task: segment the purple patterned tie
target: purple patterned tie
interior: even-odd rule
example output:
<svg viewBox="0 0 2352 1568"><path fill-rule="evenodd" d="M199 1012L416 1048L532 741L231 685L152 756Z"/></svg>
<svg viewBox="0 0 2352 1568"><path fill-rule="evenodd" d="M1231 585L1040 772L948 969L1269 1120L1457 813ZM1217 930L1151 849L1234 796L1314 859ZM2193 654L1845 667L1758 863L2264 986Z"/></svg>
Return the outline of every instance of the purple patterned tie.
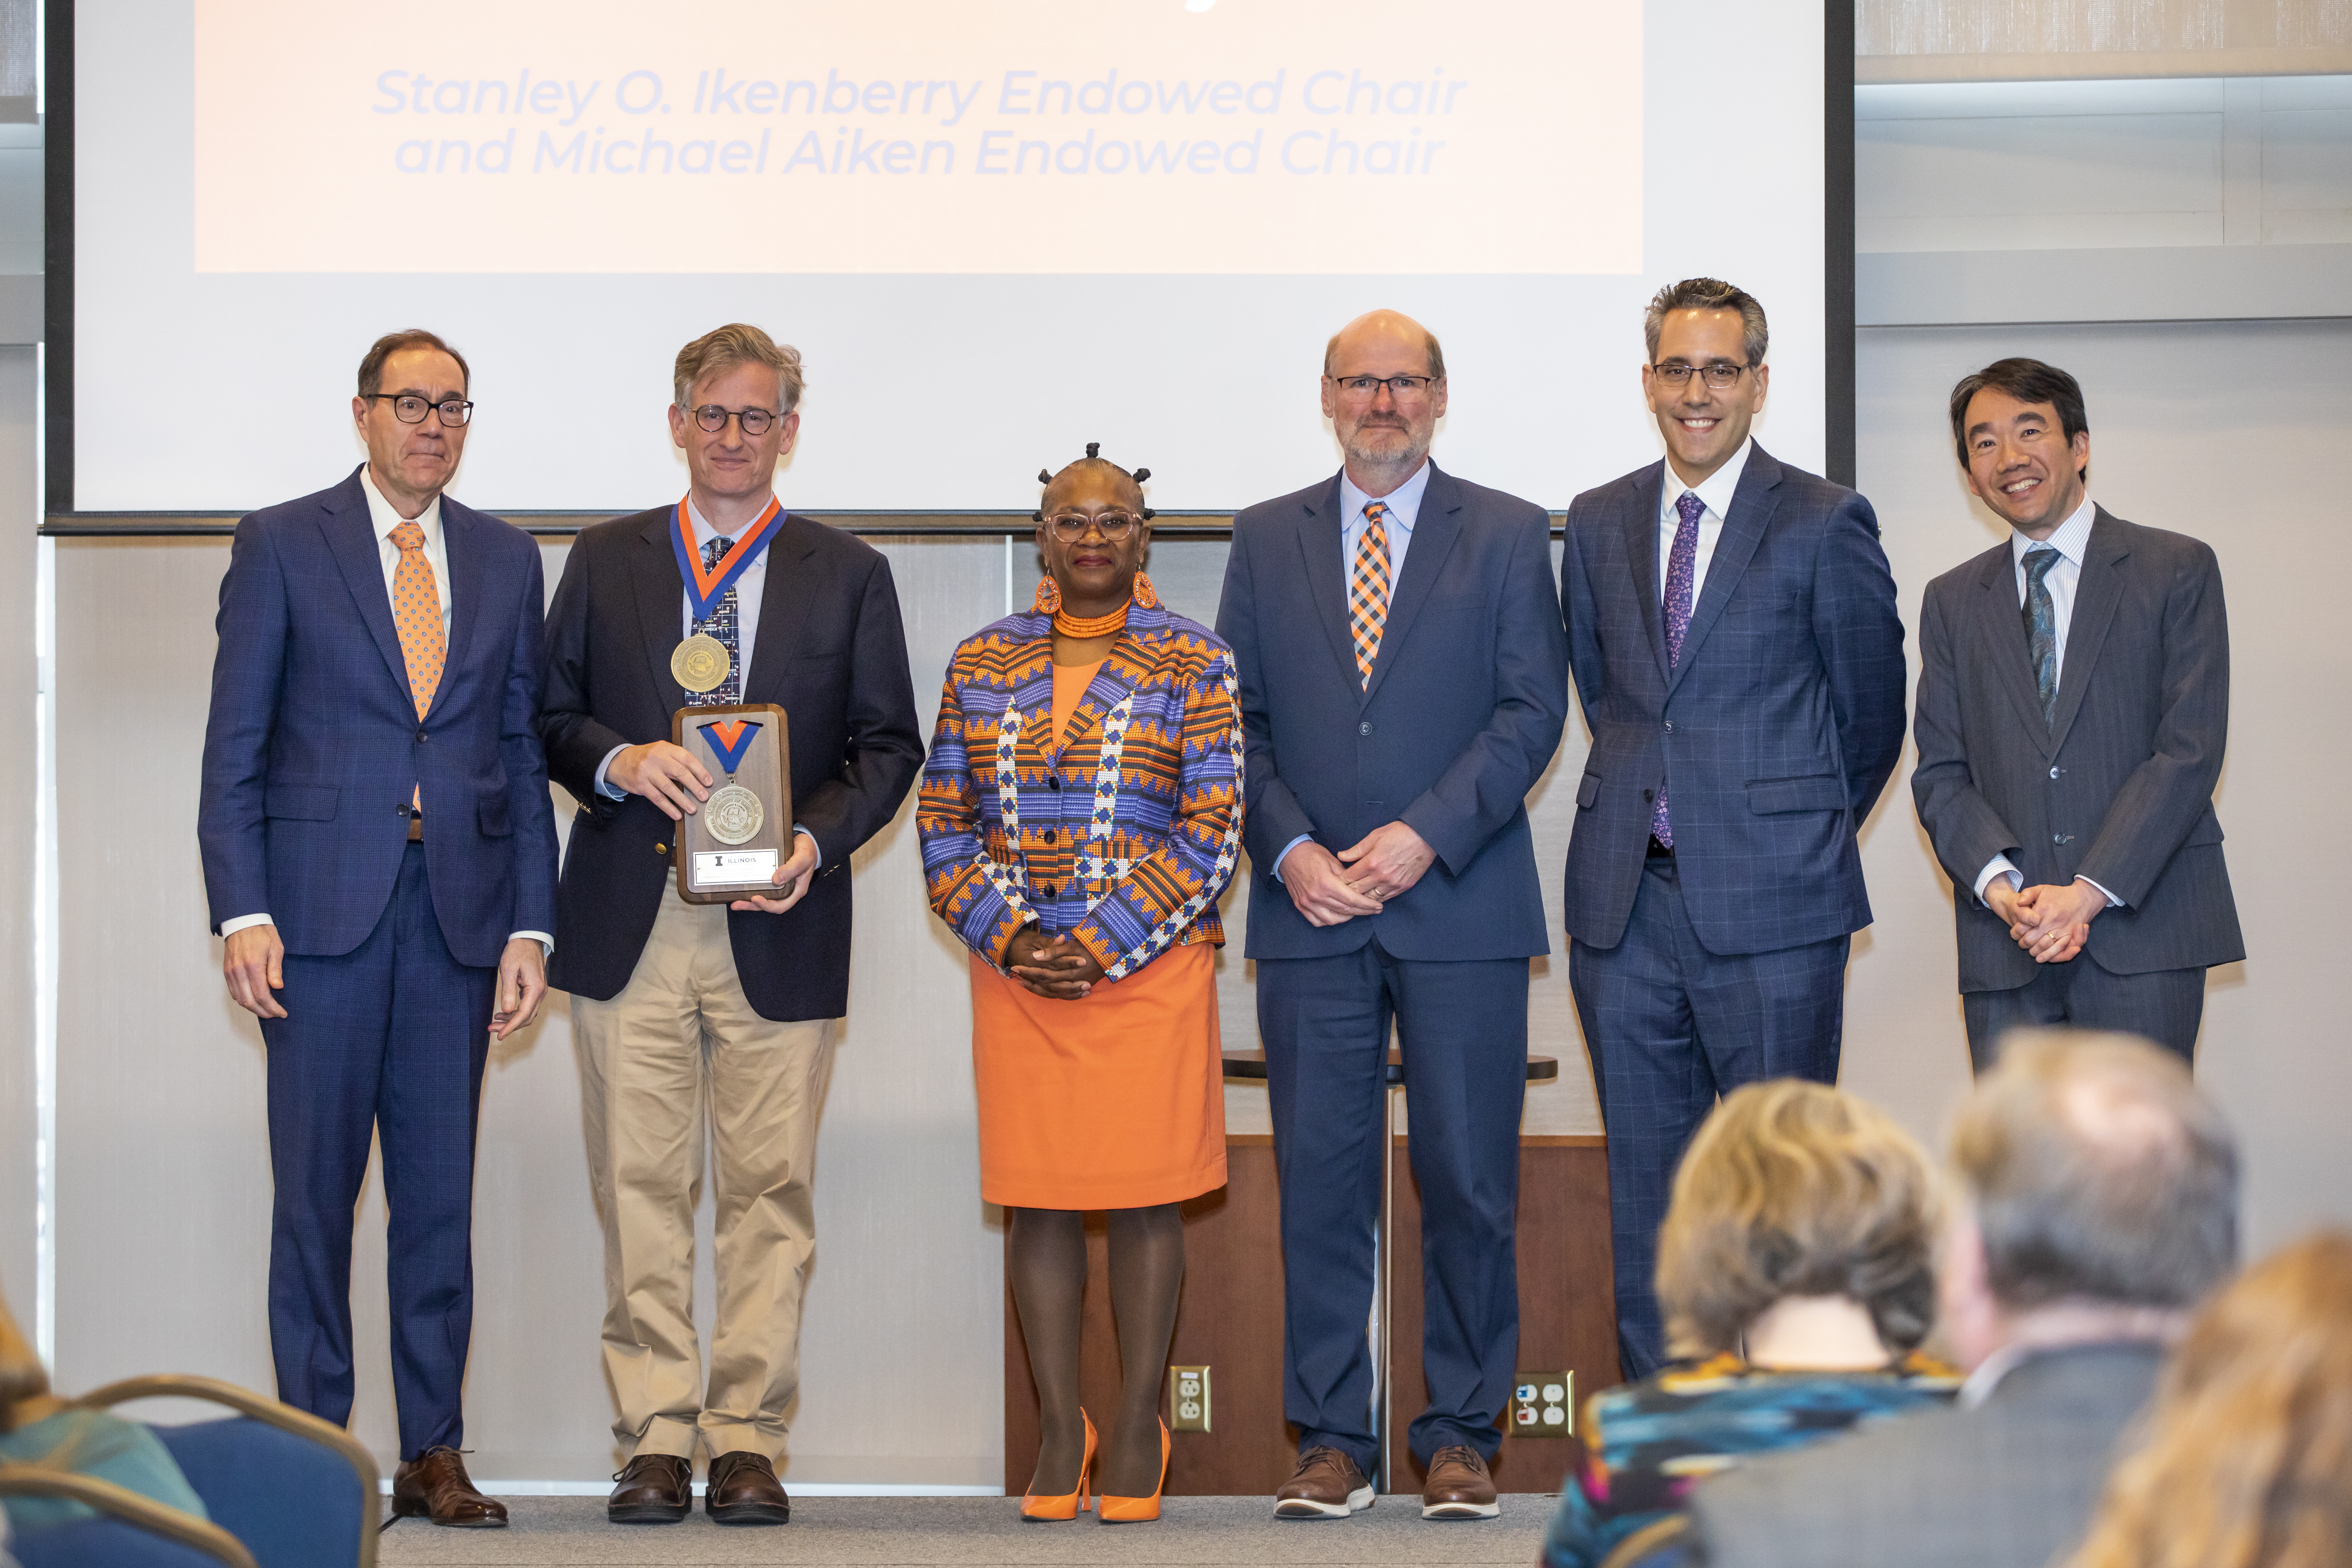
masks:
<svg viewBox="0 0 2352 1568"><path fill-rule="evenodd" d="M1671 548L1664 599L1665 635L1670 669L1677 665L1692 616L1698 524L1706 505L1695 492L1685 490L1675 502L1679 521ZM1662 784L1655 802L1651 832L1662 846L1672 849L1674 843L1666 791Z"/></svg>

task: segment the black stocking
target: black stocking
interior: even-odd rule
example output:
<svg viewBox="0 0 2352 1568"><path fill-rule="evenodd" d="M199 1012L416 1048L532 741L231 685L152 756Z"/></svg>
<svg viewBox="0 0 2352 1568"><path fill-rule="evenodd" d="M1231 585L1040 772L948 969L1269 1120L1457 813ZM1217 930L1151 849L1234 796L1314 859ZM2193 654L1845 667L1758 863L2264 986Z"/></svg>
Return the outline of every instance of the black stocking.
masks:
<svg viewBox="0 0 2352 1568"><path fill-rule="evenodd" d="M1097 1492L1114 1496L1149 1496L1159 1487L1160 1475L1160 1429L1157 1414L1184 1269L1183 1231L1177 1204L1117 1210L1108 1214L1109 1280L1119 1342L1122 1377L1118 1405L1103 1436Z"/></svg>
<svg viewBox="0 0 2352 1568"><path fill-rule="evenodd" d="M1035 1496L1062 1496L1076 1490L1085 1440L1079 1401L1079 1351L1087 1258L1082 1214L1076 1211L1013 1207L1007 1209L1010 1281L1040 1404L1041 1447L1029 1491Z"/></svg>

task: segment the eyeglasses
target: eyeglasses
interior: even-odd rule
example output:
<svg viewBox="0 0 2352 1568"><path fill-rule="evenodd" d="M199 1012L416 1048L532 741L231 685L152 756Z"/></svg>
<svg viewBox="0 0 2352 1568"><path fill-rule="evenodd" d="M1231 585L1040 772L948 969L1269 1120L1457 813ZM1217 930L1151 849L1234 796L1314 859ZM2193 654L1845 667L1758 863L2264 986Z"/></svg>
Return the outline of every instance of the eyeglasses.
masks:
<svg viewBox="0 0 2352 1568"><path fill-rule="evenodd" d="M694 421L702 430L713 433L723 431L731 416L737 421L744 436L755 437L765 434L781 416L773 411L755 406L731 411L717 405L698 406L690 412Z"/></svg>
<svg viewBox="0 0 2352 1568"><path fill-rule="evenodd" d="M1651 365L1654 375L1670 387L1678 389L1687 384L1694 373L1701 374L1707 387L1718 390L1728 389L1737 384L1740 375L1752 367L1718 362L1699 367L1679 363Z"/></svg>
<svg viewBox="0 0 2352 1568"><path fill-rule="evenodd" d="M428 410L436 410L444 427L461 427L467 424L474 404L470 401L457 399L436 402L421 395L411 394L394 395L379 394L366 395L368 401L387 400L393 403L395 418L404 424L415 425L423 423Z"/></svg>
<svg viewBox="0 0 2352 1568"><path fill-rule="evenodd" d="M1133 514L1115 511L1091 515L1073 513L1057 514L1047 521L1055 537L1065 542L1074 542L1083 538L1090 529L1098 529L1104 540L1115 542L1126 539L1139 521Z"/></svg>
<svg viewBox="0 0 2352 1568"><path fill-rule="evenodd" d="M1369 400L1376 396L1380 387L1386 385L1394 399L1400 402L1418 399L1426 396L1435 378L1428 375L1399 375L1384 377L1367 375L1329 377L1345 395L1352 399Z"/></svg>

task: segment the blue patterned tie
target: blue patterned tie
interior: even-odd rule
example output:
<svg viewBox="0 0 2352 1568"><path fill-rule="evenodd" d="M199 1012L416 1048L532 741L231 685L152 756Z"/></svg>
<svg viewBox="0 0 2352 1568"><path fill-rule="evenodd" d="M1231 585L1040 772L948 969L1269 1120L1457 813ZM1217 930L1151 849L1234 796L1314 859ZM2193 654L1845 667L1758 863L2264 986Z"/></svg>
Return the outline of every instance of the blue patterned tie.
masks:
<svg viewBox="0 0 2352 1568"><path fill-rule="evenodd" d="M1706 503L1694 492L1685 490L1675 502L1679 521L1670 552L1664 603L1666 642L1670 668L1676 667L1692 616L1698 526ZM1656 797L1651 832L1662 846L1672 849L1674 842L1666 790L1662 785Z"/></svg>
<svg viewBox="0 0 2352 1568"><path fill-rule="evenodd" d="M727 676L718 687L705 693L687 693L688 706L740 704L743 670L740 647L738 613L739 605L736 585L730 584L707 619L695 623L695 633L708 633L722 644L730 660ZM702 552L705 571L714 571L733 544L733 541L721 535L707 542Z"/></svg>
<svg viewBox="0 0 2352 1568"><path fill-rule="evenodd" d="M2061 558L2059 552L2050 545L2035 545L2027 551L2023 559L2028 582L2023 615L2039 697L2046 725L2053 725L2058 682L2058 662L2054 605L2045 578Z"/></svg>

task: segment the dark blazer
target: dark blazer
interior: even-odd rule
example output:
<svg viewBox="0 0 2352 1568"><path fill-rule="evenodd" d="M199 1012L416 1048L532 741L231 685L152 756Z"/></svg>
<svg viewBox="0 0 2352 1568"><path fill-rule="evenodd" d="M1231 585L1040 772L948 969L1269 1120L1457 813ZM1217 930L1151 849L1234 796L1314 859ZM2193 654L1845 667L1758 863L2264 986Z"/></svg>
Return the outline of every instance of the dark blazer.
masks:
<svg viewBox="0 0 2352 1568"><path fill-rule="evenodd" d="M2009 541L1931 582L1924 598L1913 787L1917 813L1953 885L1961 991L2009 990L2031 982L2038 966L1973 894L1976 879L1995 855L2006 854L2032 886L2087 877L2124 901L2092 921L2087 951L2108 973L2126 974L2220 964L2245 957L2212 796L2224 759L2230 678L2227 623L2217 557L2202 541L2126 522L2098 508L2084 555L2053 720L2045 726L2031 668Z"/></svg>
<svg viewBox="0 0 2352 1568"><path fill-rule="evenodd" d="M803 900L784 915L730 911L729 926L738 976L754 1010L774 1022L833 1018L845 1014L851 937L851 855L893 818L923 760L898 604L887 560L853 535L786 513L768 550L765 589L744 701L782 706L789 721L793 817L816 838L823 868ZM614 747L667 739L686 695L670 673L669 656L681 639L684 584L668 535L674 506L583 529L571 552L547 620L547 688L539 720L552 777L579 801L562 868L551 985L604 1001L627 984L673 873L673 821L641 795L614 802L596 792L594 773Z"/></svg>
<svg viewBox="0 0 2352 1568"><path fill-rule="evenodd" d="M556 844L545 764L532 721L540 686L543 580L537 544L522 531L443 496L440 508L452 605L444 673L426 720L418 721L366 500L356 468L339 486L242 518L219 593L218 638L202 771L198 829L213 929L245 914L269 913L289 952L333 957L352 951L370 935L389 903L407 842L407 807L415 790L427 825L424 851L436 914L451 954L463 965L492 967L516 930L553 931Z"/></svg>
<svg viewBox="0 0 2352 1568"><path fill-rule="evenodd" d="M1352 952L1376 934L1394 957L1423 960L1496 959L1545 954L1549 949L1524 798L1550 763L1565 721L1565 649L1549 567L1548 515L1535 504L1451 477L1433 464L1368 690L1359 687L1343 575L1339 476L1237 514L1216 629L1235 653L1245 739L1245 843L1254 863L1246 955L1271 960ZM1303 833L1336 853L1389 821L1404 820L1436 851L1437 864L1381 914L1320 929L1308 924L1271 873L1282 848Z"/></svg>
<svg viewBox="0 0 2352 1568"><path fill-rule="evenodd" d="M2012 1368L1977 1409L1941 1409L1890 1418L1811 1447L1758 1458L1700 1483L1686 1505L1698 1528L1709 1568L2044 1568L2081 1542L2122 1434L2151 1395L2163 1357L2153 1345L2092 1345L2042 1354Z"/></svg>
<svg viewBox="0 0 2352 1568"><path fill-rule="evenodd" d="M1898 761L1904 736L1905 664L1894 586L1870 503L1857 493L1772 458L1759 445L1751 449L1707 568L1677 666L1668 667L1656 555L1664 459L1578 497L1569 510L1561 591L1574 677L1591 736L1566 866L1566 930L1575 940L1605 951L1622 940L1643 872L1657 788L1669 787L1678 875L1699 941L1714 954L1765 952L1836 938L1872 921L1855 836Z"/></svg>

